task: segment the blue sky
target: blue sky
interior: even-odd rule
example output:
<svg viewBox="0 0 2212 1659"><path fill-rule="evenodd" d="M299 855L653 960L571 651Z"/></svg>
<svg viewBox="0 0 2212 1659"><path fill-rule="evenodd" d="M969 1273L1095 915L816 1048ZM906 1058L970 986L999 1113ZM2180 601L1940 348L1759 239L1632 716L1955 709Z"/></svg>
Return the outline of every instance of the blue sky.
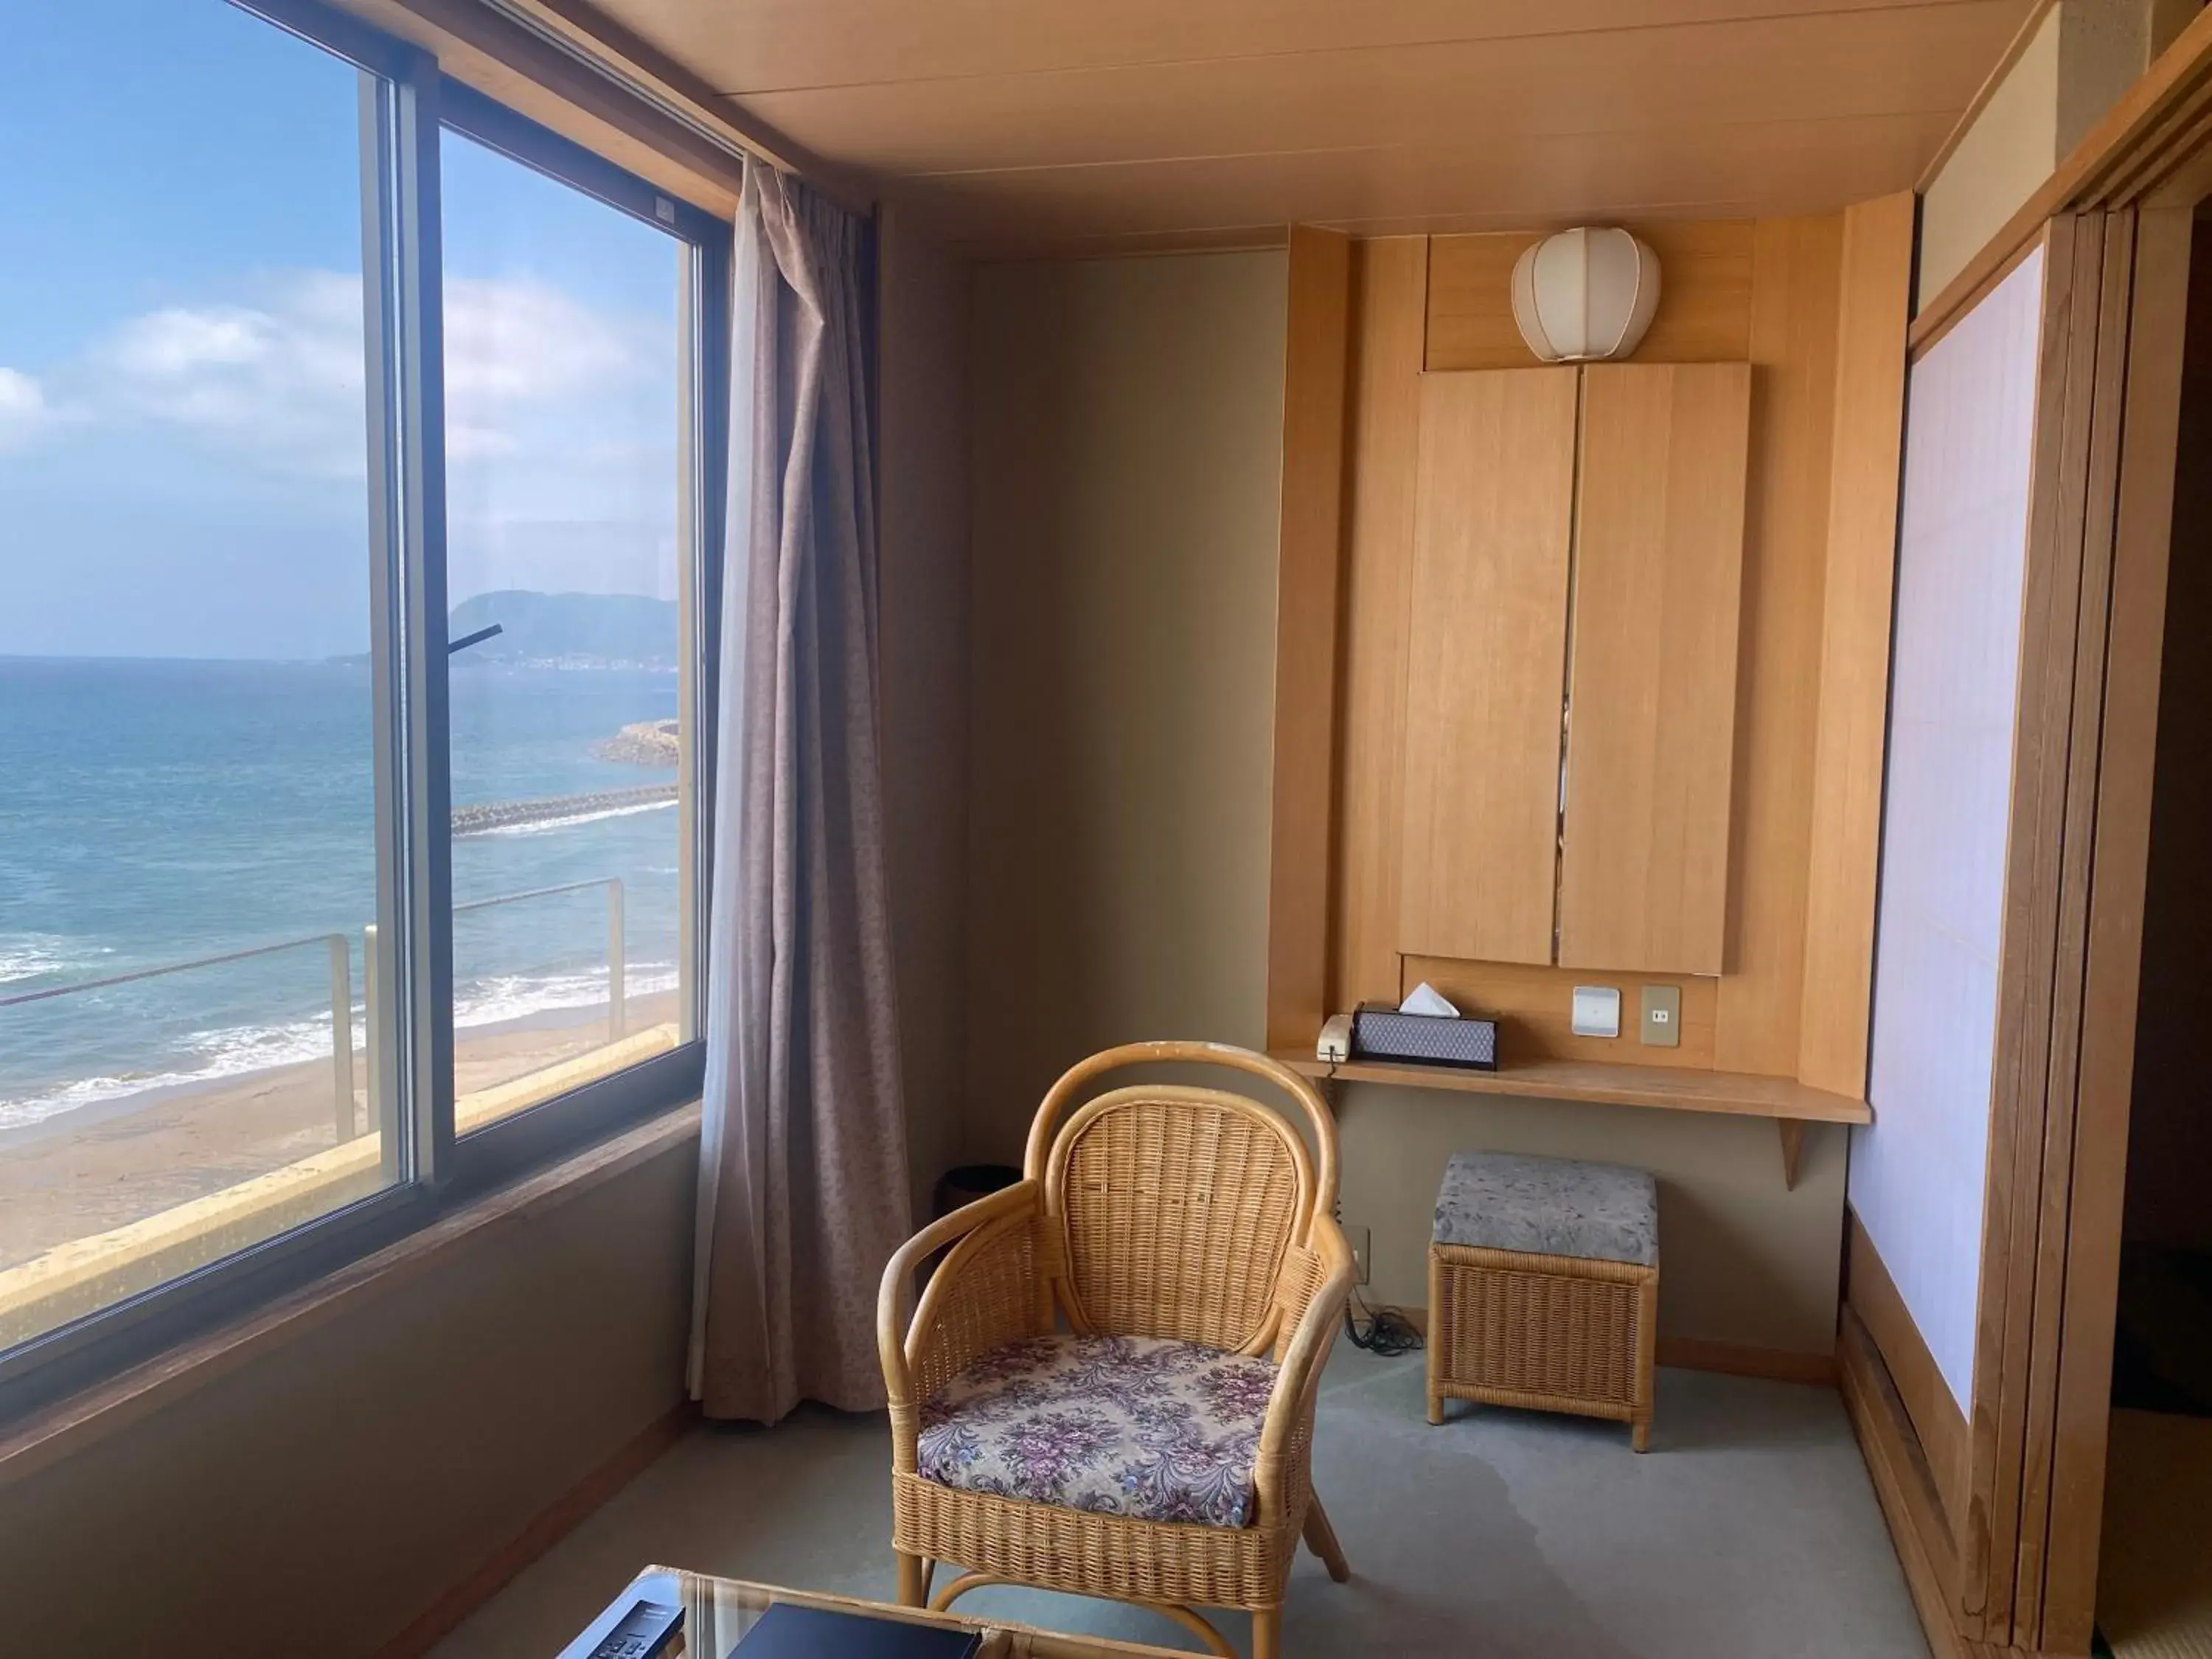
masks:
<svg viewBox="0 0 2212 1659"><path fill-rule="evenodd" d="M356 70L221 0L9 0L10 51L0 58L0 654L314 657L361 649L366 640L367 560L359 280L362 259ZM502 586L672 595L678 243L660 233L449 133L444 147L451 585L454 599Z"/></svg>

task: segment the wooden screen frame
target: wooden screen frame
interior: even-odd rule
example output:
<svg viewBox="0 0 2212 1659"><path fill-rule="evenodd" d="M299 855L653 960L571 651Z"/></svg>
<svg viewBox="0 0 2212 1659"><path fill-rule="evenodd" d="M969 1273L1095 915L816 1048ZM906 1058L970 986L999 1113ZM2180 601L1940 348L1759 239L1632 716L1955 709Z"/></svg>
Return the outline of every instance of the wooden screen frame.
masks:
<svg viewBox="0 0 2212 1659"><path fill-rule="evenodd" d="M2057 1352L2051 1289L2063 1279L2049 1259L2051 1207L2066 1203L2073 1146L2070 1075L2078 1064L2081 1014L2080 935L2087 902L2096 805L2094 756L2101 714L2113 555L2112 512L2135 225L2131 211L2058 216L2045 229L2044 326L2015 735L2012 811L1974 1379L1970 1403L1970 1524L1962 1540L1960 1609L1968 1632L2008 1645L2035 1626L2047 1516L2036 1517L2048 1473L2034 1446L2049 1418L2048 1381Z"/></svg>
<svg viewBox="0 0 2212 1659"><path fill-rule="evenodd" d="M2071 621L2058 592L2045 664L2046 772L2036 793L2046 837L2035 896L2050 943L2028 946L2018 991L2024 1004L1998 1101L2012 1135L2008 1239L1984 1267L1984 1336L1975 1392L1977 1473L1985 1454L1994 1548L1986 1564L1984 1626L1990 1638L2028 1652L2086 1653L2094 1624L2130 1090L2190 251L2189 210L2132 207L2054 220L2053 240L2070 243L2069 337L2062 384L2048 383L2063 463L2053 483L2053 563L2075 560ZM1993 1208L2007 1168L1992 1158Z"/></svg>
<svg viewBox="0 0 2212 1659"><path fill-rule="evenodd" d="M2094 1629L2128 1133L2193 212L2212 192L2212 9L2194 21L1911 325L1913 352L1922 353L2036 245L2045 246L2048 303L2029 556L2035 604L2023 641L2021 773L2014 799L2026 815L2021 884L2008 884L1998 1056L1966 1526L1955 1549L1926 1480L1927 1462L1876 1344L1847 1298L1842 1348L1844 1391L1930 1641L1939 1655L2086 1654Z"/></svg>
<svg viewBox="0 0 2212 1659"><path fill-rule="evenodd" d="M2115 539L2103 665L2103 720L2095 753L2097 806L2086 913L2081 918L2081 1033L2074 1083L2072 1188L2058 1255L2065 1278L2055 1303L2059 1340L2053 1362L2046 1504L2038 1518L2043 1538L2037 1646L2057 1651L2085 1651L2093 1632L2145 893L2192 235L2191 207L2154 206L2137 211L2112 525Z"/></svg>
<svg viewBox="0 0 2212 1659"><path fill-rule="evenodd" d="M1931 1641L1938 1654L2087 1653L2094 1620L2121 1218L2190 246L2188 208L2128 206L2055 216L2028 246L2045 249L2045 291L1979 1309L1964 1492L1939 1479L1892 1376L1917 1356L1883 1352L1876 1285L1856 1285L1845 1308L1844 1392Z"/></svg>

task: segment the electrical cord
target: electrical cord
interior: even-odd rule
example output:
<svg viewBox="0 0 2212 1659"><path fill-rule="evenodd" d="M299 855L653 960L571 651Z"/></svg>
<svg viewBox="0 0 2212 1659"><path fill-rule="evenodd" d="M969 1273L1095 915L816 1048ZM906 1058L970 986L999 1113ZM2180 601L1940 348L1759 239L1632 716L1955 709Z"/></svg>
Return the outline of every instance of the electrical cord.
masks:
<svg viewBox="0 0 2212 1659"><path fill-rule="evenodd" d="M1394 1357L1424 1348L1425 1343L1421 1334L1406 1316L1387 1305L1378 1310L1369 1306L1358 1284L1353 1285L1345 1311L1346 1334L1357 1348L1383 1357ZM1342 1205L1340 1197L1332 1205L1332 1218L1341 1224Z"/></svg>
<svg viewBox="0 0 2212 1659"><path fill-rule="evenodd" d="M1395 1357L1423 1348L1425 1339L1411 1322L1395 1310L1387 1306L1378 1309L1370 1307L1355 1285L1345 1311L1346 1335L1355 1346L1382 1357Z"/></svg>

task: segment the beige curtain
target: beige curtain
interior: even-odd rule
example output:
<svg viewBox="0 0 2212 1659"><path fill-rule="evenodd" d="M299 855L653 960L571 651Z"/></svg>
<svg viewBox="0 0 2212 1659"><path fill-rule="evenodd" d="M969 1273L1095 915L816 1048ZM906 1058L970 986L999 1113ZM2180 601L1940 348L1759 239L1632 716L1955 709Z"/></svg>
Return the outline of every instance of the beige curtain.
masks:
<svg viewBox="0 0 2212 1659"><path fill-rule="evenodd" d="M732 333L731 498L725 563L714 860L709 930L706 1075L690 1387L709 1416L775 1422L804 1398L851 1410L884 1403L872 1328L875 1292L887 1258L910 1231L878 769L878 584L866 335L871 228L773 169L748 163L737 220Z"/></svg>

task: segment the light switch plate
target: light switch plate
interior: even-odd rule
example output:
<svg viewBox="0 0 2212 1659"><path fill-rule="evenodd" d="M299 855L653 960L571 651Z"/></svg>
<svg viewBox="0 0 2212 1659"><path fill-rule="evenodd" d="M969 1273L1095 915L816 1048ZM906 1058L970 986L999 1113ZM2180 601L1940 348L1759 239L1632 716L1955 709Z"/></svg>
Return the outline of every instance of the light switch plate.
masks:
<svg viewBox="0 0 2212 1659"><path fill-rule="evenodd" d="M1577 1036L1616 1038L1620 1035L1620 993L1613 987L1576 986L1572 994L1571 1030Z"/></svg>
<svg viewBox="0 0 2212 1659"><path fill-rule="evenodd" d="M1672 985L1645 985L1641 988L1641 1015L1640 1040L1646 1046L1679 1047L1681 1014L1680 988Z"/></svg>

